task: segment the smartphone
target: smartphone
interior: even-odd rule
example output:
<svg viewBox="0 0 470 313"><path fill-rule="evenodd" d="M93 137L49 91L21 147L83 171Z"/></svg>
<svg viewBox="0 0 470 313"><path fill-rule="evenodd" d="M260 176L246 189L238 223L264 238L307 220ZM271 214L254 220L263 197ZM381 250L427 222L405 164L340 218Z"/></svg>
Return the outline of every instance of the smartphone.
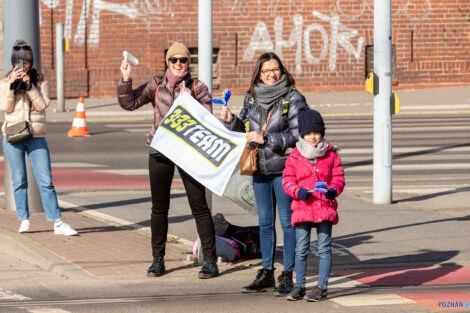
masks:
<svg viewBox="0 0 470 313"><path fill-rule="evenodd" d="M20 69L23 69L24 67L24 60L22 59L17 59L15 64L13 65L16 66Z"/></svg>

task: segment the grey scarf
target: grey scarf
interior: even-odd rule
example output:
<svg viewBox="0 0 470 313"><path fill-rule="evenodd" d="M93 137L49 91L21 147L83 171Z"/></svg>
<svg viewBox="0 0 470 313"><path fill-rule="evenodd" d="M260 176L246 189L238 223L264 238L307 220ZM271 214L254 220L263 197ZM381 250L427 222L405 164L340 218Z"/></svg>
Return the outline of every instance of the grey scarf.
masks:
<svg viewBox="0 0 470 313"><path fill-rule="evenodd" d="M298 143L297 141L296 146L300 153L306 158L310 160L312 159L316 159L325 155L328 149L328 143L325 138L324 136L322 140L316 147L315 147L301 137L300 137Z"/></svg>
<svg viewBox="0 0 470 313"><path fill-rule="evenodd" d="M287 86L286 79L285 75L282 75L280 79L275 84L271 85L267 85L263 83L259 83L258 85L254 87L255 95L258 103L264 110L269 111L277 99L281 98L289 92L292 86Z"/></svg>

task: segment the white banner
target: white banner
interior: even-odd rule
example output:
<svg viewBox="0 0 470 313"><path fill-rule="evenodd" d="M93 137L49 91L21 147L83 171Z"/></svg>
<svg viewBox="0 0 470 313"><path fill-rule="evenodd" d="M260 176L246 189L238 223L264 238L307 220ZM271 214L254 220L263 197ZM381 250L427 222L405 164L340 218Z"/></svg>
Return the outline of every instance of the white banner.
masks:
<svg viewBox="0 0 470 313"><path fill-rule="evenodd" d="M221 197L233 172L238 163L246 142L246 134L227 130L224 125L189 94L185 92L178 96L159 126L151 143L152 147L160 152L210 190Z"/></svg>

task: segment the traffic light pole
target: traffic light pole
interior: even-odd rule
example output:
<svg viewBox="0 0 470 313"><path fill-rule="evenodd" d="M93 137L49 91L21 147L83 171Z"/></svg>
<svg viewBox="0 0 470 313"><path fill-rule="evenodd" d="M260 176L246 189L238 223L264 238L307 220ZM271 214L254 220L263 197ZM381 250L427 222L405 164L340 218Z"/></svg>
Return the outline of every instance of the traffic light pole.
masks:
<svg viewBox="0 0 470 313"><path fill-rule="evenodd" d="M392 93L392 38L391 15L391 0L374 0L374 73L377 75L379 88L378 92L374 97L374 141L373 164L373 202L377 204L390 204L392 201L392 127L390 107L390 97Z"/></svg>

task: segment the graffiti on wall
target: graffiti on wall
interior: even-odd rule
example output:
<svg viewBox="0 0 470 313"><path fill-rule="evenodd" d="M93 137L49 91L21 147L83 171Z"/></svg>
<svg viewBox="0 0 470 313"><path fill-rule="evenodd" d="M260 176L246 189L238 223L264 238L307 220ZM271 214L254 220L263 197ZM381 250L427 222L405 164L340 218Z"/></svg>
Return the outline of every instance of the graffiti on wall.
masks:
<svg viewBox="0 0 470 313"><path fill-rule="evenodd" d="M229 17L235 14L244 17L250 15L254 6L250 6L246 0L222 0L220 1L229 8L228 13ZM261 14L261 10L267 10L271 16L276 16L281 6L281 1L285 3L286 1L278 0L269 0L267 4L263 4L261 0L257 0L256 9L257 7L258 18ZM303 0L287 0L287 13L289 15L291 15L291 12L304 11L305 4Z"/></svg>
<svg viewBox="0 0 470 313"><path fill-rule="evenodd" d="M361 18L367 12L373 12L366 0L338 0L331 6L336 10L328 16L316 11L312 12L314 19L329 23L329 30L317 22L304 26L304 21L300 12L304 12L305 4L303 0L265 0L267 1L257 0L258 17L262 10L267 10L274 18L274 43L271 39L266 24L258 21L249 44L244 53L244 60L251 60L257 50L267 50L274 51L281 56L283 48L296 47L295 62L296 66L295 70L297 74L301 74L302 52L307 62L311 64L317 64L328 56L329 69L333 72L336 68L337 47L341 47L350 55L360 58L364 38L359 35L357 30L348 27L341 23L341 19L354 20ZM110 0L40 0L50 10L56 9L58 5L65 2L64 33L65 37L72 39L72 43L79 46L85 44L85 38L91 47L98 47L100 39L100 21L102 12L108 11L122 15L131 19L140 18L147 22L149 30L151 26L150 18L162 19L171 15L173 7L177 0L131 0L124 4L115 3ZM393 12L394 16L403 14L409 18L415 20L427 19L431 11L431 0L403 0L397 11ZM220 0L229 8L228 15L237 14L241 16L250 16L255 8L249 5L246 0ZM283 18L275 17L281 8L281 1L283 8L287 8L289 17L291 12L298 12L293 17L293 25L287 40L283 37ZM321 42L318 54L312 53L311 40L314 36L320 36ZM74 11L74 7L80 9L80 16L74 32L72 23ZM359 9L354 12L347 10L347 3L356 2L360 3Z"/></svg>
<svg viewBox="0 0 470 313"><path fill-rule="evenodd" d="M405 15L409 19L417 21L427 19L431 11L431 0L401 0L402 4L398 3L399 9L392 13L392 17L396 17L401 15ZM343 17L347 19L355 20L361 18L366 11L373 12L373 8L368 5L367 0L336 0L335 10ZM351 1L360 3L360 9L353 12L349 9L345 9L345 2L351 3ZM395 1L395 3L399 1Z"/></svg>
<svg viewBox="0 0 470 313"><path fill-rule="evenodd" d="M266 51L273 51L282 58L283 48L290 48L295 47L295 70L296 74L302 74L302 53L308 64L318 64L328 56L329 71L336 71L336 60L338 52L338 47L344 49L347 54L354 57L356 60L360 58L364 41L364 37L359 35L358 30L348 27L341 22L341 18L352 20L360 18L367 10L372 11L369 7L366 0L356 0L362 4L357 12L346 14L346 10L343 8L344 0L336 0L336 12L331 12L329 16L316 11L312 11L313 19L328 23L330 27L326 28L321 23L313 23L304 27L303 17L299 14L293 15L293 25L287 40L283 39L283 17L276 17L274 21L274 41L272 41L267 26L264 22L258 22L254 30L250 41L244 53L243 59L246 61L252 60L257 50ZM431 11L431 5L430 0L406 0L393 15L405 14L409 18L415 20L427 19ZM314 50L319 51L316 54L312 53L312 38L319 38L320 45ZM272 12L276 12L276 7L280 1L269 0L273 7Z"/></svg>
<svg viewBox="0 0 470 313"><path fill-rule="evenodd" d="M149 27L151 26L148 20L149 17L161 19L171 14L172 7L176 0L134 0L127 4L118 4L110 1L98 0L75 0L76 1L81 1L80 16L74 35L72 32L72 19L74 4L74 0L66 0L65 1L64 37L73 38L73 44L80 45L84 44L87 31L89 16L91 13L91 24L89 27L87 43L91 46L98 46L100 39L100 20L102 11L108 11L123 15L129 18L134 19L138 17L142 18L147 21ZM55 9L63 0L41 0L44 5L50 9Z"/></svg>
<svg viewBox="0 0 470 313"><path fill-rule="evenodd" d="M349 54L358 59L360 58L364 39L362 36L358 36L358 31L350 28L340 22L340 16L332 12L331 16L324 15L317 11L312 12L314 17L322 21L329 23L329 32L320 23L312 23L304 28L302 15L297 14L293 16L293 26L288 40L283 40L283 19L278 16L275 20L274 25L275 39L274 44L271 40L266 24L260 21L256 26L248 46L245 51L243 59L247 61L251 60L257 50L274 51L282 58L282 52L283 48L289 48L295 46L296 50L295 63L295 71L297 75L302 73L301 65L302 61L302 37L303 39L303 50L306 61L310 64L318 64L329 54L329 58L328 62L330 71L335 71L336 67L336 59L338 46L340 46ZM314 56L312 53L310 39L316 32L321 38L320 54ZM353 41L357 36L357 41Z"/></svg>

